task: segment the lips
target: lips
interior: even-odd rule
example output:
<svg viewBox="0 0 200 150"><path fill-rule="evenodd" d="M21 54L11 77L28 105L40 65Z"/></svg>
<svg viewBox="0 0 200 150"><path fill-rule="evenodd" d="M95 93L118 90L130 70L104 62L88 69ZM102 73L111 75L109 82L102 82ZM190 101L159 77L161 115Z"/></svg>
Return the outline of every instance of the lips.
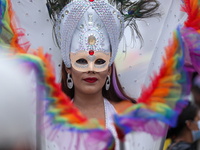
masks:
<svg viewBox="0 0 200 150"><path fill-rule="evenodd" d="M83 80L89 83L93 83L97 81L97 78L86 78Z"/></svg>

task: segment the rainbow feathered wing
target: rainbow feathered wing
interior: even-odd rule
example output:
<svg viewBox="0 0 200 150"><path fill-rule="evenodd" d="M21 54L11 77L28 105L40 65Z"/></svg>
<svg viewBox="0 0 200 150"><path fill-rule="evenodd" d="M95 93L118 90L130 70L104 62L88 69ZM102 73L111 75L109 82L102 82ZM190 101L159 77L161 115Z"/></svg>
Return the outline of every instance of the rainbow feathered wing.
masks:
<svg viewBox="0 0 200 150"><path fill-rule="evenodd" d="M0 43L2 48L10 49L10 53L8 55L11 59L15 59L18 64L23 66L25 70L31 72L31 70L34 70L36 75L37 83L37 100L46 102L45 104L39 112L42 116L47 115L49 119L42 123L40 129L42 129L46 126L52 130L51 133L54 137L49 137L50 139L54 138L55 134L62 130L72 130L79 133L87 133L91 135L90 139L91 141L100 142L102 141L106 143L101 149L107 150L107 149L111 150L114 149L114 138L109 130L105 130L100 124L97 120L93 119L89 120L84 116L81 113L71 102L71 99L64 94L59 83L56 83L54 71L54 68L51 63L51 55L47 54L43 54L42 48L39 48L37 51L28 49L31 54L27 54L27 47L23 45L28 43L26 42L20 43L23 37L19 31L19 30L14 13L10 0L0 0L1 7L0 8L2 20L0 38L3 42ZM9 40L5 40L4 35L7 34ZM9 31L9 34L6 32Z"/></svg>
<svg viewBox="0 0 200 150"><path fill-rule="evenodd" d="M174 127L176 124L177 116L185 106L187 102L184 98L188 93L189 77L188 79L187 74L184 68L184 55L182 49L182 44L183 45L182 41L180 37L180 31L178 28L174 33L174 38L166 49L166 55L163 59L163 63L158 74L155 73L153 78L151 78L152 82L148 87L144 87L140 96L137 101L138 103L126 109L123 113L119 115L115 115L114 120L115 118L115 125L117 130L119 134L119 138L123 139L124 135L132 131L141 131L149 133L154 136L161 137L165 135L167 130L159 121L161 121L169 125Z"/></svg>
<svg viewBox="0 0 200 150"><path fill-rule="evenodd" d="M124 135L132 131L141 131L149 133L155 137L161 137L165 135L167 130L165 126L160 122L162 122L172 127L176 127L176 121L179 114L188 102L186 98L190 91L190 80L186 70L184 66L185 64L185 51L189 50L191 60L194 67L196 71L200 72L200 5L198 0L184 0L185 4L182 6L182 10L188 14L188 19L187 19L183 28L177 28L174 32L173 39L170 41L169 46L166 47L166 53L163 59L163 64L160 69L159 74L155 73L151 83L148 87L144 87L141 96L137 99L138 103L128 108L123 112L119 115L114 115L115 124L119 137L122 141L124 139Z"/></svg>

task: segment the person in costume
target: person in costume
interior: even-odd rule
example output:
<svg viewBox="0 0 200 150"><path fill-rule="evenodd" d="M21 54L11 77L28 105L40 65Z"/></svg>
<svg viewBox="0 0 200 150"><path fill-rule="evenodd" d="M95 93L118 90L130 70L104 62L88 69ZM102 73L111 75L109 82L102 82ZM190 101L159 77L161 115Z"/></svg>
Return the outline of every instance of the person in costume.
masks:
<svg viewBox="0 0 200 150"><path fill-rule="evenodd" d="M118 50L118 46L123 36L125 26L129 26L132 22L133 16L136 17L134 13L136 7L139 11L139 6L144 7L148 5L148 3L153 3L151 10L146 9L146 14L140 13L140 18L153 16L159 5L159 3L153 0L148 2L139 1L139 4L128 1L123 5L129 3L128 9L130 17L124 18L122 8L118 6L119 10L115 8L107 2L99 0L90 0L84 1L80 0L71 2L65 1L60 1L62 2L47 0L47 6L49 10L50 16L55 22L54 27L56 37L56 41L61 51L63 61L61 75L62 73L61 83L63 92L72 99L73 104L79 109L81 113L89 119L94 118L98 119L106 128L111 130L111 131L116 139L118 137L113 124L113 115L124 110L126 108L136 102L134 99L126 95L118 79L114 61ZM128 23L124 24L124 19L126 19ZM123 101L123 103L118 103ZM117 148L119 147L117 143Z"/></svg>
<svg viewBox="0 0 200 150"><path fill-rule="evenodd" d="M60 92L58 87L54 82L51 67L47 69L44 67L48 67L48 61L42 56L40 50L38 55L43 59L44 63L39 64L45 68L45 79L40 81L48 83L49 88L46 88L46 93L49 94L45 99L48 104L45 108L45 115L51 116L49 121L53 128L51 130L56 132L55 128L64 134L68 131L62 130L65 126L72 127L73 123L77 125L81 124L85 125L84 119L80 118L80 114L75 111L74 104L75 104L78 108L76 94L80 100L83 94L88 96L90 99L91 94L83 93L86 91L90 93L97 91L102 92L102 87L107 79L108 82L105 87L107 90L109 86L109 80L108 73L111 77L116 74L114 73L115 69L112 70L112 63L114 60L118 45L123 29L123 20L118 11L103 1L89 1L74 1L65 6L66 2L55 3L55 7L51 7L60 9L55 11L55 13L60 12L56 19L55 29L57 37L57 41L61 49L65 66L63 66L63 69L66 73L63 80L64 83L68 83L66 87L69 89L74 87L74 96L71 97L74 103L69 103L67 98ZM184 74L180 68L182 67L181 42L177 35L180 34L178 29L174 37L174 42L168 47L167 56L163 59L164 65L160 68L160 73L156 75L148 89L144 89L141 96L138 100L138 104L131 106L126 112L119 116L115 116L115 121L114 123L119 133L126 134L132 131L146 131L151 134L155 134L159 136L163 136L165 132L160 132L161 125L156 120L160 120L170 125L175 125L175 117L184 105L182 105L182 95L185 90L181 91L179 87L183 86L181 81L185 82L185 78ZM96 112L102 115L93 115L85 113L86 117L91 118L95 117L103 120L103 124L113 132L113 135L116 135L112 123L106 121L111 121L113 120L106 116L111 116L118 109L114 109L115 103L102 99L103 94L98 98L102 98L100 111ZM94 86L94 88L89 85L98 82L97 78L83 78L87 88L77 85L77 82L81 83L79 79L72 76L82 75L85 69L89 75L93 75L100 70L102 76L99 75L99 80L103 81L101 86ZM143 15L135 11L134 7L128 7L130 8L128 12L125 16L133 15L141 17ZM60 139L63 143L67 143L70 136L64 138L56 133L55 140ZM61 149L73 149L74 143L70 142L70 148L62 145L60 141L57 143ZM88 129L93 128L90 126L86 126L89 128L85 128L81 131L87 132ZM98 138L100 142L104 134L99 134ZM74 149L80 149L80 145L76 144ZM130 23L131 19L127 17L123 18ZM81 138L77 138L77 143L82 140ZM178 89L178 91L170 91L170 89ZM92 137L92 132L89 132L89 136ZM113 85L115 82L114 77L110 82L110 83L114 80ZM175 53L178 57L174 58ZM121 100L128 99L126 98L121 98ZM60 8L61 4L64 8ZM122 8L120 4L118 8ZM41 75L39 71L37 75ZM111 111L111 115L107 113ZM109 128L107 123L111 125ZM80 112L84 114L83 110ZM123 13L122 9L120 13ZM116 92L118 90L114 88ZM172 97L174 101L171 101Z"/></svg>
<svg viewBox="0 0 200 150"><path fill-rule="evenodd" d="M95 118L103 121L104 126L112 131L115 138L117 134L113 124L112 116L118 112L121 112L133 104L126 99L136 102L134 100L126 95L125 94L118 81L114 64L115 57L117 52L119 43L123 35L124 27L131 25L132 19L128 17L129 15L142 16L142 14L137 12L137 6L132 6L128 5L128 13L123 16L124 8L123 3L128 2L126 1L121 2L117 1L117 6L119 10L108 4L107 2L95 0L81 1L77 0L70 3L67 1L47 1L47 5L51 17L55 22L54 26L56 38L56 41L61 51L63 61L62 66L62 90L71 98L73 103L80 111L84 115L88 118ZM163 71L160 76L156 76L152 84L152 89L146 90L143 95L138 101L142 103L141 105L137 105L140 113L133 112L134 119L129 122L133 122L137 115L142 118L139 114L151 114L156 102L165 102L165 100L158 100L166 97L170 99L169 89L172 84L166 84L161 86L164 92L166 87L165 95L160 96L160 91L158 89L158 94L154 102L150 103L153 98L148 98L150 92L153 95L154 88L157 88L155 83L157 83L167 69L160 69ZM173 57L176 53L180 53L180 47L171 46L170 48L174 50L173 54L168 52ZM145 102L150 105L147 112L143 113L143 109L142 107ZM166 106L166 112L160 110L156 107L157 111L166 115L167 113L168 106ZM130 129L124 127L123 131L130 132ZM160 128L161 126L155 121L156 127ZM153 119L151 117L156 116L154 113L147 120ZM148 1L138 1L144 3L147 5ZM151 10L154 12L158 5L157 5ZM176 93L175 94L178 97L183 93ZM124 100L124 103L120 103L120 107L117 103ZM175 113L172 113L168 116L175 116ZM115 120L115 125L121 121ZM170 56L166 56L166 63L167 65L167 60ZM157 134L164 134L164 132L157 132ZM124 25L124 20L129 22ZM175 39L177 43L179 39L176 37ZM151 133L150 128L144 128L144 130L149 129ZM178 104L176 108L174 104L173 109L177 108ZM181 60L183 56L180 54ZM178 101L178 98L173 98Z"/></svg>
<svg viewBox="0 0 200 150"><path fill-rule="evenodd" d="M56 40L61 50L63 60L62 67L62 80L61 78L62 89L72 100L76 107L88 118L96 118L103 121L106 128L110 127L112 123L110 116L118 111L117 103L123 101L124 101L124 106L120 103L120 109L122 110L126 107L131 105L136 102L134 99L126 95L118 79L114 63L115 57L117 53L119 43L122 38L124 31L124 17L121 12L106 2L99 0L77 1L73 1L70 3L66 1L59 2L47 0L47 5L49 9L50 15L55 21L55 26ZM129 2L129 9L130 17L135 5ZM155 3L155 5L151 11L154 12L159 5L156 1L150 1ZM68 5L58 8L55 12L55 5L60 6L63 4L69 3ZM143 3L143 5L147 5L148 2ZM54 15L59 12L59 16ZM149 11L149 16L151 16ZM130 20L130 18L126 18Z"/></svg>

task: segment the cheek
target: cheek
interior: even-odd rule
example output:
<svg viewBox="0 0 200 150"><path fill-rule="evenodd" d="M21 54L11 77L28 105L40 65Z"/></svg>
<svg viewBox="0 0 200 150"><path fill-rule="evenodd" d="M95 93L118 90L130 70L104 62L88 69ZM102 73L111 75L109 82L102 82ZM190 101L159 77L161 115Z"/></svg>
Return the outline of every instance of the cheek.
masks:
<svg viewBox="0 0 200 150"><path fill-rule="evenodd" d="M102 80L105 81L106 81L108 75L108 71L107 70L101 73L100 74ZM104 81L103 83L105 83Z"/></svg>
<svg viewBox="0 0 200 150"><path fill-rule="evenodd" d="M80 82L81 78L81 73L73 69L72 68L72 73L71 71L73 82L75 83Z"/></svg>

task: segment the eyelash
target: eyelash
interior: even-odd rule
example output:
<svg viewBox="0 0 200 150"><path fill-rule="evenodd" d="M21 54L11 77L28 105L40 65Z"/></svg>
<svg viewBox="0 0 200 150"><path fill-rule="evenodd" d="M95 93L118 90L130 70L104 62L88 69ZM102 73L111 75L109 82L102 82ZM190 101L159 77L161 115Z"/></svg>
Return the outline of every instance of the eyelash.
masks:
<svg viewBox="0 0 200 150"><path fill-rule="evenodd" d="M95 62L95 64L100 65L105 63L105 60L101 59L97 59Z"/></svg>
<svg viewBox="0 0 200 150"><path fill-rule="evenodd" d="M82 59L78 59L76 62L76 63L81 64L87 64L88 63L86 59L80 58Z"/></svg>
<svg viewBox="0 0 200 150"><path fill-rule="evenodd" d="M83 58L79 59L76 61L76 63L81 64L83 65L88 64L87 60ZM101 65L105 63L106 61L102 59L97 59L95 62L96 65Z"/></svg>

